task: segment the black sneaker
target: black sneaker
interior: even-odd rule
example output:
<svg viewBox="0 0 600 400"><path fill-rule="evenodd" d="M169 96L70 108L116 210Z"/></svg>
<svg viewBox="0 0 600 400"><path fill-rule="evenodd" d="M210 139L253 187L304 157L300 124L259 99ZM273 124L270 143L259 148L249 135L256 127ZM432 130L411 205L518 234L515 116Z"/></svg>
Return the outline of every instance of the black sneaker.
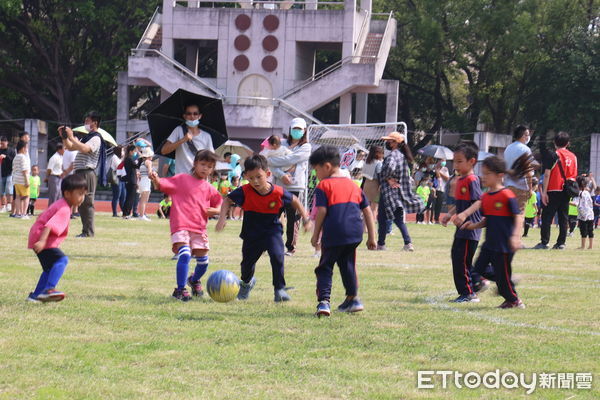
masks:
<svg viewBox="0 0 600 400"><path fill-rule="evenodd" d="M540 242L532 248L537 250L542 249L544 250L549 249L549 246L546 244Z"/></svg>
<svg viewBox="0 0 600 400"><path fill-rule="evenodd" d="M181 289L175 288L172 297L178 300L180 300L186 302L190 300L191 299L191 295L189 293L186 288Z"/></svg>
<svg viewBox="0 0 600 400"><path fill-rule="evenodd" d="M471 295L461 295L456 298L452 300L450 300L450 302L457 303L462 303L471 302L476 303L480 302L480 300L477 295L473 294Z"/></svg>
<svg viewBox="0 0 600 400"><path fill-rule="evenodd" d="M193 282L192 280L192 276L190 276L187 281L187 282L190 287L192 291L192 296L201 297L204 295L203 288L200 281Z"/></svg>
<svg viewBox="0 0 600 400"><path fill-rule="evenodd" d="M342 312L346 312L350 313L359 312L364 310L364 307L360 300L356 297L350 300L346 299L343 303L338 306L337 311Z"/></svg>
<svg viewBox="0 0 600 400"><path fill-rule="evenodd" d="M567 247L563 244L560 245L556 244L555 244L552 248L554 250L563 250Z"/></svg>

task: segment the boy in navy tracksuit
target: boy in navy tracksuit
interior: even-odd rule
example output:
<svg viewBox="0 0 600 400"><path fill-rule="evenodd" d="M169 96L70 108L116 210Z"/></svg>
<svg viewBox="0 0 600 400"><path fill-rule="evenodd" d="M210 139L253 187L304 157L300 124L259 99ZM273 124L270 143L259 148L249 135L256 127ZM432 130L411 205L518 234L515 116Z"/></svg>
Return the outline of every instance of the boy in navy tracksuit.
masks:
<svg viewBox="0 0 600 400"><path fill-rule="evenodd" d="M486 279L496 281L499 294L506 300L498 307L503 309L510 308L526 308L516 293L515 286L512 280L512 268L511 264L515 251L521 247L521 231L523 224L523 216L520 211L516 197L513 192L503 187L502 181L505 171L505 161L496 156L485 158L482 165L483 183L490 190L482 196L481 201L475 204L460 217L465 216L474 209L480 208L484 218L478 223L465 222L461 229L468 231L486 226L486 238L476 262L472 276L477 285L482 276Z"/></svg>
<svg viewBox="0 0 600 400"><path fill-rule="evenodd" d="M361 189L351 180L341 174L339 170L340 158L338 149L332 146L322 146L311 154L309 161L314 168L320 182L315 190L317 214L315 220L315 226L311 242L315 249L319 242L319 237L322 230L321 244L322 254L315 272L317 279L317 296L319 302L316 313L318 317L330 315L330 298L334 263L338 264L346 292L346 299L337 309L343 312L355 312L362 311L364 307L357 296L358 286L358 280L356 272L356 249L362 240L363 236L362 213L368 230L367 246L371 251L376 249L374 218L365 196Z"/></svg>
<svg viewBox="0 0 600 400"><path fill-rule="evenodd" d="M456 214L461 213L481 198L482 193L479 178L472 172L478 156L478 147L474 142L464 141L459 144L454 153L453 167L460 173L460 178L456 180L455 193L455 206L449 210L442 220L442 224L446 226L449 220ZM471 276L472 264L473 257L477 248L482 229L464 230L457 228L451 250L454 283L459 296L452 301L457 303L468 302L480 302L475 291L479 288L474 287ZM468 217L470 222L476 223L481 220L481 213L477 211Z"/></svg>
<svg viewBox="0 0 600 400"><path fill-rule="evenodd" d="M270 175L266 158L260 154L246 159L244 163L245 171L245 178L250 182L229 193L221 208L219 220L215 230L220 231L225 227L229 210L233 202L244 210L244 217L240 236L243 240L242 253L240 290L237 298L245 301L256 282L254 275L256 262L266 250L269 255L273 274L274 300L278 302L291 300L285 289L286 283L284 277L284 256L283 229L279 217L284 207L290 204L302 215L305 229L310 227L309 217L298 199L282 187L269 183L267 179Z"/></svg>

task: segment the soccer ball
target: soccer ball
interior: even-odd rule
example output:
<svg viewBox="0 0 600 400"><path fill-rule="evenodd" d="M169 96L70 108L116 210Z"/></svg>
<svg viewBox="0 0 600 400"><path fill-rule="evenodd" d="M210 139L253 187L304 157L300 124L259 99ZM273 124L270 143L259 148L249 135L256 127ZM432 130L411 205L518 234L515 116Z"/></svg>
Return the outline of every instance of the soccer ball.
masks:
<svg viewBox="0 0 600 400"><path fill-rule="evenodd" d="M233 272L226 270L218 270L211 274L207 281L206 288L210 297L217 302L228 302L235 299L240 289L239 279Z"/></svg>

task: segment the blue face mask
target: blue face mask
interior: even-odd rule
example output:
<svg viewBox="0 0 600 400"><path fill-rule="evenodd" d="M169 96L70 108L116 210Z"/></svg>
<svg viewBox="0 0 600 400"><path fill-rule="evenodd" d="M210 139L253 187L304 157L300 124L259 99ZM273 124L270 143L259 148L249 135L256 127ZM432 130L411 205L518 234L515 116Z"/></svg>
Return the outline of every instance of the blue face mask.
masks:
<svg viewBox="0 0 600 400"><path fill-rule="evenodd" d="M304 130L302 129L291 129L290 136L291 134L292 139L297 140L298 140L302 138L304 134Z"/></svg>
<svg viewBox="0 0 600 400"><path fill-rule="evenodd" d="M445 167L446 166L446 162L444 161L443 161L440 163L442 167Z"/></svg>
<svg viewBox="0 0 600 400"><path fill-rule="evenodd" d="M197 120L186 120L185 122L187 126L191 127L195 127L199 125L199 119L195 119Z"/></svg>
<svg viewBox="0 0 600 400"><path fill-rule="evenodd" d="M137 153L138 152L134 153L132 157L134 159L132 160L137 160L139 158L139 154Z"/></svg>

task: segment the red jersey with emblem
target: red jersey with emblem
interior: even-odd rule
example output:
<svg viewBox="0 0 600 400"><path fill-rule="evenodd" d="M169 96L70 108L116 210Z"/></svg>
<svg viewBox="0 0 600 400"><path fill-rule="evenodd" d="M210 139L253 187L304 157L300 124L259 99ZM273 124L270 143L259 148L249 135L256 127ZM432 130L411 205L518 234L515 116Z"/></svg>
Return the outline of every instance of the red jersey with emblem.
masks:
<svg viewBox="0 0 600 400"><path fill-rule="evenodd" d="M327 213L324 220L322 230L322 243L325 248L334 246L338 246L357 243L361 243L363 236L363 223L361 217L362 209L367 208L369 204L362 190L351 180L345 177L331 177L323 180L318 184L315 190L315 207L327 207Z"/></svg>
<svg viewBox="0 0 600 400"><path fill-rule="evenodd" d="M475 202L481 199L482 192L479 179L476 175L471 174L460 178L457 180L455 190L455 200L456 214L463 212ZM464 230L457 228L455 236L457 238L479 241L481 234L481 229L471 230ZM467 220L476 223L481 220L481 215L480 211L477 211L470 216Z"/></svg>
<svg viewBox="0 0 600 400"><path fill-rule="evenodd" d="M560 160L566 179L575 180L577 176L577 156L565 148L561 148L556 151L555 155L551 160L555 163L547 168L551 170L548 185L548 191L563 191L564 180L557 162Z"/></svg>
<svg viewBox="0 0 600 400"><path fill-rule="evenodd" d="M268 235L283 235L283 228L279 219L279 215L284 207L292 202L292 194L280 186L273 185L270 191L266 194L262 195L255 190L249 183L236 189L227 196L244 210L244 217L240 237L245 240L251 240L260 239Z"/></svg>
<svg viewBox="0 0 600 400"><path fill-rule="evenodd" d="M481 211L486 220L486 236L483 248L493 251L504 253L511 253L509 240L512 235L514 227L514 219L516 215L521 214L516 197L511 190L504 188L499 191L484 193L482 197Z"/></svg>

